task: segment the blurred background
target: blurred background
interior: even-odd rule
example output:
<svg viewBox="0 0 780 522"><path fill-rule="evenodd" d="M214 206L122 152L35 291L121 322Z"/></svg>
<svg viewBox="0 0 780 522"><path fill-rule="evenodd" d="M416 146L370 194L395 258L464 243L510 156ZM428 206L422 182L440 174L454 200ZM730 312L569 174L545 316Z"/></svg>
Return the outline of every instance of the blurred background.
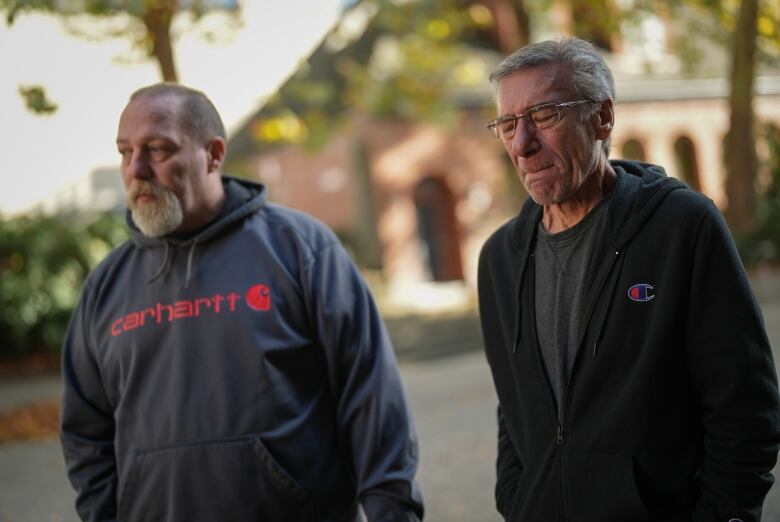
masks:
<svg viewBox="0 0 780 522"><path fill-rule="evenodd" d="M611 157L639 159L663 165L669 174L711 197L725 214L760 299L774 347L780 344L780 31L780 2L769 0L0 0L0 139L4 152L4 190L0 192L0 520L76 520L56 438L59 345L85 275L110 249L125 240L124 197L114 142L118 117L131 91L158 80L178 81L206 92L222 114L229 132L227 173L264 182L271 200L309 212L334 228L367 277L393 336L422 440L421 483L429 504L429 520L497 521L492 499L495 429L493 388L482 354L475 299L477 255L486 237L519 209L526 195L500 145L484 127L496 110L487 76L503 57L526 43L569 35L584 37L600 47L616 78L617 100ZM764 520L780 520L780 501L772 490L770 512Z"/></svg>

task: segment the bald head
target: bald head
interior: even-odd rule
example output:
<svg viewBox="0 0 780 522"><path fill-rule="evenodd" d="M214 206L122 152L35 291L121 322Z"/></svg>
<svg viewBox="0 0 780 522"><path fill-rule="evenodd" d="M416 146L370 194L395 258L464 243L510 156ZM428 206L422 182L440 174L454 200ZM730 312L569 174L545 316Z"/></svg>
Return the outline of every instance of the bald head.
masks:
<svg viewBox="0 0 780 522"><path fill-rule="evenodd" d="M188 87L173 83L158 83L137 90L130 97L130 102L145 98L169 97L173 100L177 100L178 104L176 112L179 124L188 135L198 143L204 145L217 136L226 141L226 134L223 123L219 114L209 98L202 92Z"/></svg>

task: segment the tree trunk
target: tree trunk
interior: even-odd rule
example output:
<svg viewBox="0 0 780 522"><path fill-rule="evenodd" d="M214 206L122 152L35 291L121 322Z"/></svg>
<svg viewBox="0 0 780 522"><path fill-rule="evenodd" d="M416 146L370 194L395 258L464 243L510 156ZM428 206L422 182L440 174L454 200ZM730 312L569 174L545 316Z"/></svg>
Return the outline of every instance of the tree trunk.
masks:
<svg viewBox="0 0 780 522"><path fill-rule="evenodd" d="M726 167L726 191L728 199L726 218L734 234L739 235L749 232L753 224L753 212L755 201L755 183L757 164L754 130L754 119L752 106L757 28L757 0L742 0L737 26L733 39L730 105L730 127L725 139L724 148Z"/></svg>
<svg viewBox="0 0 780 522"><path fill-rule="evenodd" d="M486 0L482 3L491 10L495 21L495 29L494 33L498 48L505 54L510 54L521 47L527 45L530 41L530 20L523 1L513 2L509 0Z"/></svg>
<svg viewBox="0 0 780 522"><path fill-rule="evenodd" d="M531 21L529 13L525 6L525 1L517 1L515 4L515 13L517 17L518 27L519 30L520 46L525 46L531 43Z"/></svg>
<svg viewBox="0 0 780 522"><path fill-rule="evenodd" d="M356 260L361 267L378 270L383 268L382 255L382 247L378 231L375 191L371 174L371 161L369 149L365 140L359 137L354 142L352 153L352 163L354 175L355 201L357 210L356 214L357 218L353 236L355 240L353 244Z"/></svg>
<svg viewBox="0 0 780 522"><path fill-rule="evenodd" d="M167 2L162 2L149 8L143 18L143 21L147 29L147 35L150 40L151 46L150 53L158 62L163 80L167 82L178 82L177 72L175 67L173 50L170 29L173 16L175 9L175 0Z"/></svg>

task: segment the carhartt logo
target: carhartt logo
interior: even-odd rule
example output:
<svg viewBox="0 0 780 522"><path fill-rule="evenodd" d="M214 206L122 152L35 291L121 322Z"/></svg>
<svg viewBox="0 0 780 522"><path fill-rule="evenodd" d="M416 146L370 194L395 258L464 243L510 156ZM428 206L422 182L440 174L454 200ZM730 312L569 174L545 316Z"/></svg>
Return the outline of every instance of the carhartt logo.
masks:
<svg viewBox="0 0 780 522"><path fill-rule="evenodd" d="M644 302L652 300L655 296L655 294L651 292L655 289L652 285L644 283L640 283L634 285L629 288L628 293L628 297L634 301L639 302Z"/></svg>
<svg viewBox="0 0 780 522"><path fill-rule="evenodd" d="M266 285L260 284L252 287L248 290L245 297L248 306L259 311L268 311L271 307L270 289Z"/></svg>
<svg viewBox="0 0 780 522"><path fill-rule="evenodd" d="M234 313L241 300L241 294L232 291L225 294L216 293L212 296L199 297L189 300L180 300L168 304L156 303L144 309L127 314L113 321L110 328L111 335L115 337L125 332L146 326L165 322L170 323L176 320L209 314ZM255 311L268 311L271 307L271 292L269 287L263 284L257 284L248 289L245 295L246 305Z"/></svg>

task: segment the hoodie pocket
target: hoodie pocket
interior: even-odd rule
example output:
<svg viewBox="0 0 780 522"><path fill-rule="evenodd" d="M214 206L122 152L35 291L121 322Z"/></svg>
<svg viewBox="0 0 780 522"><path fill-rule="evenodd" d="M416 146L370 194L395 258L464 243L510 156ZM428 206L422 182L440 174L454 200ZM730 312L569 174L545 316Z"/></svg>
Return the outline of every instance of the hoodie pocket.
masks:
<svg viewBox="0 0 780 522"><path fill-rule="evenodd" d="M640 522L650 520L651 516L641 497L637 487L632 456L621 454L569 454L564 457L563 485L566 496L567 509L570 520L581 522Z"/></svg>
<svg viewBox="0 0 780 522"><path fill-rule="evenodd" d="M310 519L309 493L290 476L273 457L258 436L249 436L139 452L129 474L118 509L118 521L123 522L211 521L218 520L245 521L268 520L306 520Z"/></svg>

